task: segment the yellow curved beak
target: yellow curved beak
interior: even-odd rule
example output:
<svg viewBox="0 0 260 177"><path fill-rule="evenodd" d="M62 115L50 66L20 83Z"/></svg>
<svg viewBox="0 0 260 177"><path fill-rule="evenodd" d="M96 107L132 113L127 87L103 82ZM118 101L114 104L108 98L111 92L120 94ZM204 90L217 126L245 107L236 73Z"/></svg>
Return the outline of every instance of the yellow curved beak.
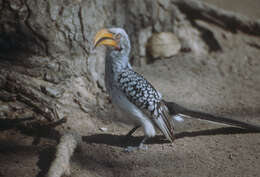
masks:
<svg viewBox="0 0 260 177"><path fill-rule="evenodd" d="M114 34L110 32L106 29L102 29L96 33L94 40L94 48L96 48L98 46L103 45L112 46L118 48L118 44L116 40L114 38Z"/></svg>

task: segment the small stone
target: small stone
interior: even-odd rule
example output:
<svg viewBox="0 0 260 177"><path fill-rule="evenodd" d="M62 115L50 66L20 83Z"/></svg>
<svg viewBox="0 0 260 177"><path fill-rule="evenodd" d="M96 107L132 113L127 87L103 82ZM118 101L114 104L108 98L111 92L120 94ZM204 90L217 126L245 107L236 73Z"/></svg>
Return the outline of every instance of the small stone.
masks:
<svg viewBox="0 0 260 177"><path fill-rule="evenodd" d="M50 96L54 98L59 98L63 95L64 91L59 90L55 88L45 87L46 86L41 86L41 91L45 94Z"/></svg>
<svg viewBox="0 0 260 177"><path fill-rule="evenodd" d="M99 129L103 132L107 132L108 129L106 127L102 127Z"/></svg>
<svg viewBox="0 0 260 177"><path fill-rule="evenodd" d="M159 58L170 57L176 55L180 51L181 47L181 45L179 39L173 33L169 32L160 32L162 33L153 34L151 38L148 40L147 47L148 54L154 58Z"/></svg>

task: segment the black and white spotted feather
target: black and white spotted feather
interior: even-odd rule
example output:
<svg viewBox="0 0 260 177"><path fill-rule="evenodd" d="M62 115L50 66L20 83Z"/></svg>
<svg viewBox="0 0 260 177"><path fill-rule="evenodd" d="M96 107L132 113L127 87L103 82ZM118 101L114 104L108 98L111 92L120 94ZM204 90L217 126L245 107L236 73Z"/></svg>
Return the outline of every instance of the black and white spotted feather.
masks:
<svg viewBox="0 0 260 177"><path fill-rule="evenodd" d="M118 87L123 91L130 101L140 108L142 109L146 109L152 113L155 109L154 105L158 104L159 101L160 103L161 97L151 84L139 74L132 70L128 68L127 68L123 70L122 70L118 77Z"/></svg>
<svg viewBox="0 0 260 177"><path fill-rule="evenodd" d="M118 77L117 87L126 95L129 100L139 108L145 112L148 112L150 118L151 115L152 120L155 124L166 137L168 139L173 142L173 129L174 129L172 120L167 107L161 99L161 96L149 82L141 75L131 69L127 67L121 71Z"/></svg>

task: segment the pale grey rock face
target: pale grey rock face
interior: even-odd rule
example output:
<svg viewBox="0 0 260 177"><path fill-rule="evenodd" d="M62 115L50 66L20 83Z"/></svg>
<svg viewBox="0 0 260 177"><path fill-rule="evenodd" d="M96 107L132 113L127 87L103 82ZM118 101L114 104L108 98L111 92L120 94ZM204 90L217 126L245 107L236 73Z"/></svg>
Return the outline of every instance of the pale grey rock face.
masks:
<svg viewBox="0 0 260 177"><path fill-rule="evenodd" d="M138 34L139 50L140 54L139 52L140 57L145 57L146 55L146 48L148 40L152 35L152 27L150 26L141 30L140 31Z"/></svg>

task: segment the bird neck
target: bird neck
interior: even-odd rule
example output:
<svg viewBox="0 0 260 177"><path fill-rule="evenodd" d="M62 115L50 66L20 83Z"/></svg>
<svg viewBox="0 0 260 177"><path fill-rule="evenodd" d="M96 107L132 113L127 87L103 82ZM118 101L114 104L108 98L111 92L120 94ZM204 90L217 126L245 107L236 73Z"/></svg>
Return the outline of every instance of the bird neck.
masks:
<svg viewBox="0 0 260 177"><path fill-rule="evenodd" d="M107 54L108 58L106 60L106 65L112 67L110 68L114 71L112 72L118 73L127 67L128 67L129 63L129 58L128 54L115 51L110 51L108 55Z"/></svg>

